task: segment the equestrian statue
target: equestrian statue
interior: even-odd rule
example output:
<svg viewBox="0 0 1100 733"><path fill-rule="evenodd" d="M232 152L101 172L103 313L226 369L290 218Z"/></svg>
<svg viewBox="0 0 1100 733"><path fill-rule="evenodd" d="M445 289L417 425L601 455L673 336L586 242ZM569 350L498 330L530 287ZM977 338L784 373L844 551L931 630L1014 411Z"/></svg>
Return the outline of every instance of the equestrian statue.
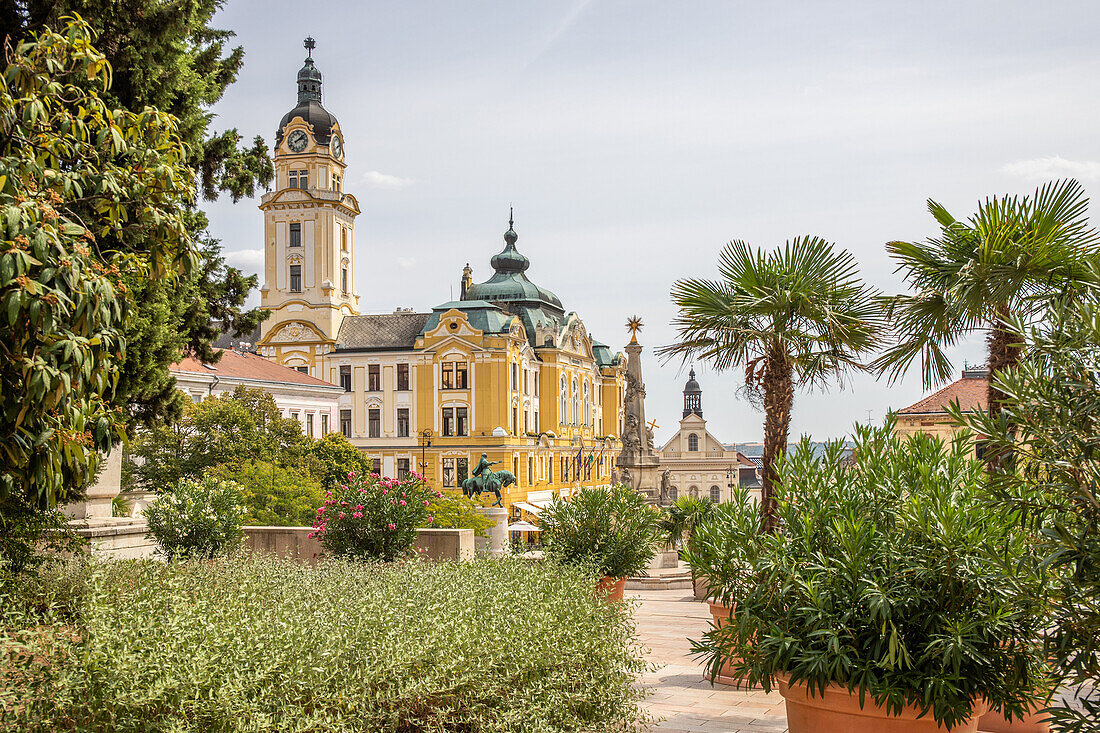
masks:
<svg viewBox="0 0 1100 733"><path fill-rule="evenodd" d="M472 475L462 482L462 490L465 496L472 498L475 494L479 496L484 492L494 493L496 500L491 506L502 507L502 498L501 489L516 483L516 477L511 471L503 470L493 472L490 467L503 461L489 461L487 455L483 453L479 462L472 471Z"/></svg>

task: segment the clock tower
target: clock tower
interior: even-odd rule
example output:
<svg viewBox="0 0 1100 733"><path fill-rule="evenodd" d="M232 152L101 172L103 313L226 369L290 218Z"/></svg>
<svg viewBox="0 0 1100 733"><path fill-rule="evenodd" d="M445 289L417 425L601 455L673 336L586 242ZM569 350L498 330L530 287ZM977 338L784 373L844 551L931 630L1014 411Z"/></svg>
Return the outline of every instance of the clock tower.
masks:
<svg viewBox="0 0 1100 733"><path fill-rule="evenodd" d="M297 105L282 118L276 131L274 148L275 190L264 195L259 208L263 211L265 264L260 305L273 311L263 323L257 345L261 354L281 363L322 378L321 358L332 350L343 317L358 314L355 275L355 219L360 212L356 198L342 190L346 167L341 129L335 117L322 106L322 76L312 59L313 38L304 40L308 55L297 75Z"/></svg>

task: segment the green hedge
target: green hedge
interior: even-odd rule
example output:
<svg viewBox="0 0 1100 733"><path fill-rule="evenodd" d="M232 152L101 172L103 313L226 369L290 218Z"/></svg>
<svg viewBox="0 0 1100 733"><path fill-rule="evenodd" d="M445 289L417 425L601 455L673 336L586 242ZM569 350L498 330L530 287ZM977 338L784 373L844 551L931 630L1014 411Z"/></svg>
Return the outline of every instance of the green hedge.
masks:
<svg viewBox="0 0 1100 733"><path fill-rule="evenodd" d="M312 566L268 557L245 555L226 559L166 564L146 561L72 565L29 582L49 582L44 593L19 588L19 603L0 597L0 606L36 607L36 623L10 614L0 634L0 669L18 674L0 674L0 729L38 731L486 731L595 731L628 728L644 720L635 676L645 668L629 614L594 598L593 579L571 569L506 559L455 564L412 561L387 566L328 561Z"/></svg>

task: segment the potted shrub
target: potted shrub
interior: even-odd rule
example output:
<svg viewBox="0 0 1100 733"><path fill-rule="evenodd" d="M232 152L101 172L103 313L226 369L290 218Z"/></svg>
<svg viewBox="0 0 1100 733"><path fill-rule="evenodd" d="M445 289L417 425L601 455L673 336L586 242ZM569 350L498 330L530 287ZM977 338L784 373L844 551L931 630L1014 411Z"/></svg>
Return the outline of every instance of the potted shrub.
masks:
<svg viewBox="0 0 1100 733"><path fill-rule="evenodd" d="M696 596L707 600L715 629L732 619L735 610L732 599L739 594L752 566L751 562L759 551L761 536L760 508L751 500L747 487L735 487L731 501L717 505L694 527L691 540L684 553L684 558L703 586ZM711 679L716 682L729 685L739 685L739 681L735 678L730 661L726 659L719 669L712 670Z"/></svg>
<svg viewBox="0 0 1100 733"><path fill-rule="evenodd" d="M1018 516L999 510L986 500L984 466L973 459L973 443L964 436L948 445L924 434L901 441L888 424L881 428L857 427L855 454L846 459L841 442L833 443L818 457L806 440L780 464L777 490L779 531L745 542L746 569L723 599L736 610L731 620L692 645L714 672L728 661L736 677L769 689L777 682L786 701L790 733L835 729L914 732L944 728L972 732L987 706L1019 719L1045 688L1037 643L1042 622L1042 589L1030 563L1018 561L1028 553L1028 534L1020 529Z"/></svg>
<svg viewBox="0 0 1100 733"><path fill-rule="evenodd" d="M403 479L383 477L376 473L364 475L351 471L346 482L327 492L324 503L318 510L310 537L317 537L326 550L335 555L364 560L392 561L410 554L416 539L416 528L432 523L433 517L429 514L432 501L441 498L442 494L431 489L425 484L421 475L411 472Z"/></svg>
<svg viewBox="0 0 1100 733"><path fill-rule="evenodd" d="M709 497L680 496L672 505L663 510L661 520L661 531L664 535L666 544L670 548L686 552L690 548L696 527L714 511L714 504ZM695 597L701 601L705 596L704 591L706 580L698 576L693 566L691 572Z"/></svg>
<svg viewBox="0 0 1100 733"><path fill-rule="evenodd" d="M655 553L659 529L659 513L647 504L642 496L629 487L618 485L606 488L582 488L565 501L555 496L550 505L543 509L539 517L543 547L546 556L561 563L591 567L601 578L597 589L611 601L622 600L626 577L644 572Z"/></svg>

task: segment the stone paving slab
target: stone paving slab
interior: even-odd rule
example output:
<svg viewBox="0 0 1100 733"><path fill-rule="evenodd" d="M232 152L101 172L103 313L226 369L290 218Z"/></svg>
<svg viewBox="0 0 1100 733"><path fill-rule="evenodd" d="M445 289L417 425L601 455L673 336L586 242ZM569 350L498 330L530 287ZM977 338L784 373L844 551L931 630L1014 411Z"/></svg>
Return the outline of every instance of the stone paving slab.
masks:
<svg viewBox="0 0 1100 733"><path fill-rule="evenodd" d="M651 690L644 707L659 720L649 731L665 733L783 733L787 729L784 702L778 692L765 693L761 690L743 690L720 684L714 686L704 678L702 665L690 655L690 638L699 638L709 628L710 616L707 605L694 599L689 590L628 590L625 597L638 602L634 613L640 639L648 649L647 659L660 667L657 671L644 675L640 683Z"/></svg>

